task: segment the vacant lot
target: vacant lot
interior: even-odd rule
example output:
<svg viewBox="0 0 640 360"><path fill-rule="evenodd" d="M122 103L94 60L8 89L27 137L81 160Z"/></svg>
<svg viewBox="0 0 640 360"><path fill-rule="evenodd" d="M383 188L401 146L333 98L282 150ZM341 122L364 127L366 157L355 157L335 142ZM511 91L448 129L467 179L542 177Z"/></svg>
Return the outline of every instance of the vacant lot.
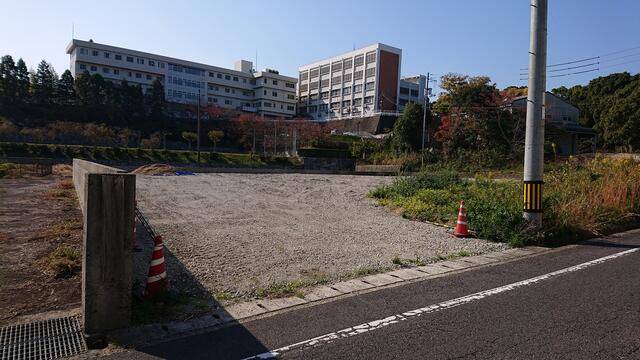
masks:
<svg viewBox="0 0 640 360"><path fill-rule="evenodd" d="M366 197L366 193L377 186L390 183L393 179L389 177L291 174L200 174L193 176L137 176L138 203L154 226L164 237L169 253L167 259L171 286L193 290L198 287L212 293L250 294L257 288L293 280L321 279L331 281L358 269L364 270L392 266L392 258L419 259L427 262L439 255L448 255L463 250L474 253L503 249L506 245L471 239L455 239L442 228L419 222L407 220L376 205L374 201Z"/></svg>

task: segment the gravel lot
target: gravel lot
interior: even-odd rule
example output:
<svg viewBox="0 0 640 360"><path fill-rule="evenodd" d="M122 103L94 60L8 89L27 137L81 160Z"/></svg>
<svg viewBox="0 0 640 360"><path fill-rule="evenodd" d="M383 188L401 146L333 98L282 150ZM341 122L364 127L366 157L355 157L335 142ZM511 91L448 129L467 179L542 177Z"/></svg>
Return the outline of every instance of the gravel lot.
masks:
<svg viewBox="0 0 640 360"><path fill-rule="evenodd" d="M324 276L335 279L356 268L390 266L393 257L430 259L439 254L446 255L463 249L475 253L504 249L505 245L473 239L457 239L447 234L443 228L424 223L406 220L382 207L377 206L373 200L366 198L366 192L375 187L393 181L390 177L292 174L200 174L193 176L138 176L137 183L138 204L154 228L164 237L168 250L166 255L171 286L187 291L203 291L211 293L222 291L241 294L272 283Z"/></svg>

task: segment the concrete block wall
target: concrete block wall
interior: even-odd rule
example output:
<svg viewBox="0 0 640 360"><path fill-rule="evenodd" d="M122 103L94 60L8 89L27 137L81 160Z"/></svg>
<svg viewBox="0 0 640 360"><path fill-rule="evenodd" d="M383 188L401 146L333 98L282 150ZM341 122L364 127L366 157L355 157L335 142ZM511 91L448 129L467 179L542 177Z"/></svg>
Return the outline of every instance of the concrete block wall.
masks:
<svg viewBox="0 0 640 360"><path fill-rule="evenodd" d="M134 224L135 198L135 174L128 174L118 169L74 158L73 165L73 180L83 214L84 226L83 236L84 250L83 255L82 300L84 332L89 336L103 334L107 331L129 326L131 319L131 300L133 276L132 251L132 231Z"/></svg>

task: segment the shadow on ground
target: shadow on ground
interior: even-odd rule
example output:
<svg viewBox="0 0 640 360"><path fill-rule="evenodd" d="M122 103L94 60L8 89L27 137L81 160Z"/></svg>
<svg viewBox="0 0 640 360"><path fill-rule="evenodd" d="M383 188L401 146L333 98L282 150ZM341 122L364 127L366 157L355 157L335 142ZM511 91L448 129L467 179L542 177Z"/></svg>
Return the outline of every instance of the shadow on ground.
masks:
<svg viewBox="0 0 640 360"><path fill-rule="evenodd" d="M169 290L166 295L160 297L153 301L144 299L142 295L147 276L149 263L153 249L153 241L141 224L137 229L139 245L143 250L134 254L134 291L135 297L133 311L134 325L153 329L154 333L132 341L140 343L157 343L152 346L129 344L125 341L120 345L133 346L136 354L133 358L145 358L144 354L167 359L236 359L248 357L268 351L267 347L242 325L232 321L220 326L205 327L199 330L197 335L167 341L162 339L170 339L179 336L174 329L183 327L188 329L188 324L196 324L202 319L209 318L212 324L217 319L232 318L215 298L173 254L166 246L164 252L169 282ZM160 326L143 326L149 324L160 324ZM122 357L115 354L113 358Z"/></svg>

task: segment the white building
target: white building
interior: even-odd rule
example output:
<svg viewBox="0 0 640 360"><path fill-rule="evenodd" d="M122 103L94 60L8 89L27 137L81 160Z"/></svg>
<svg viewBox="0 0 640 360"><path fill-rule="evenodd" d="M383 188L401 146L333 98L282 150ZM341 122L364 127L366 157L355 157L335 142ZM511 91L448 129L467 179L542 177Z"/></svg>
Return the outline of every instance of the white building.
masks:
<svg viewBox="0 0 640 360"><path fill-rule="evenodd" d="M317 120L326 120L398 112L399 88L402 50L397 48L379 43L323 60L299 67L298 105L300 114L307 114Z"/></svg>
<svg viewBox="0 0 640 360"><path fill-rule="evenodd" d="M254 71L252 62L244 60L236 61L234 70L169 57L87 41L73 39L66 50L70 57L70 70L75 78L79 73L101 74L106 80L117 82L125 80L129 83L139 85L146 91L156 78L164 84L166 101L181 103L196 103L200 91L201 103L252 112L269 116L290 117L296 115L296 78L281 75L275 70Z"/></svg>
<svg viewBox="0 0 640 360"><path fill-rule="evenodd" d="M400 80L399 101L399 111L403 112L407 103L411 102L418 103L424 106L425 104L425 95L427 91L427 80L425 75L415 75L417 76L405 77Z"/></svg>

